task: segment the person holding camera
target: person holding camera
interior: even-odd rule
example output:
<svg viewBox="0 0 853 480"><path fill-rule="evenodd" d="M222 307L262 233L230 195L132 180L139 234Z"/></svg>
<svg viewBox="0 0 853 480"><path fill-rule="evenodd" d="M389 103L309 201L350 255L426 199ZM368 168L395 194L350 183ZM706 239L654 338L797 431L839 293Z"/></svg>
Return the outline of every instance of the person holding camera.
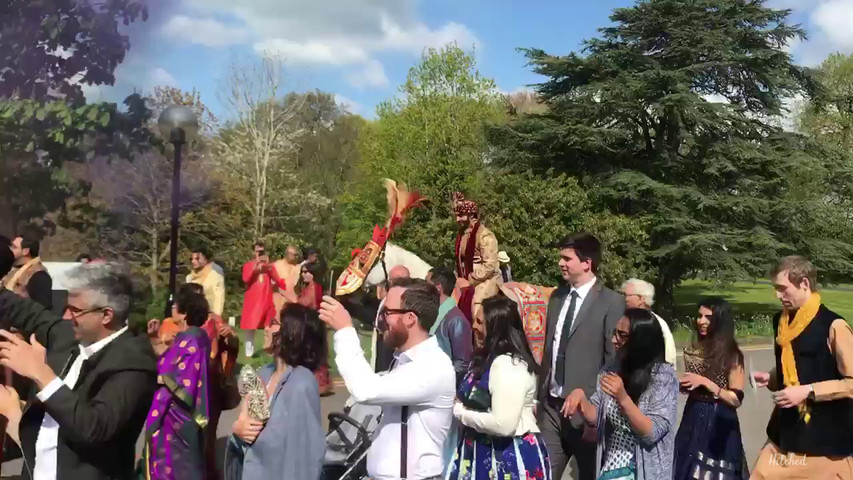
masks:
<svg viewBox="0 0 853 480"><path fill-rule="evenodd" d="M255 330L262 329L270 322L275 315L275 310L273 300L273 283L271 277L271 264L263 242L258 241L254 245L254 259L245 263L242 268L242 279L246 287L241 318L240 327L244 332L245 340L244 352L247 357L252 357L254 353L254 338Z"/></svg>
<svg viewBox="0 0 853 480"><path fill-rule="evenodd" d="M549 454L537 424L534 408L539 367L529 347L516 303L505 297L491 297L483 301L482 310L486 332L484 344L475 355L472 366L459 388L453 414L463 426L459 442L450 467L449 479L485 478L510 478L524 471L527 478L552 479Z"/></svg>

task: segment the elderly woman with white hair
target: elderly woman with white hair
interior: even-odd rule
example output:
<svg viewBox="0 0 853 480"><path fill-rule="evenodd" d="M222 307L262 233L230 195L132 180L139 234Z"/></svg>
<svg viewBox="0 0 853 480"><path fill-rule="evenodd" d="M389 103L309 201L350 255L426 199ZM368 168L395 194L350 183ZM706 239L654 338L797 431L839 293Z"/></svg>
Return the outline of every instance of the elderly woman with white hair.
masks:
<svg viewBox="0 0 853 480"><path fill-rule="evenodd" d="M15 389L0 385L0 412L9 422L10 435L22 448L28 478L58 478L113 479L134 477L135 447L156 388L156 359L147 338L133 335L126 326L132 298L131 280L127 269L115 264L90 263L76 268L70 273L68 302L61 317L29 299L20 297L11 291L0 288L0 334L5 340L0 347L0 363L34 382L33 398L29 398L30 407L23 413ZM10 328L16 328L29 342L9 333Z"/></svg>
<svg viewBox="0 0 853 480"><path fill-rule="evenodd" d="M655 288L651 283L635 278L631 278L623 283L620 290L625 296L627 308L638 308L651 310L654 303ZM676 365L676 349L674 339L670 329L666 321L656 313L652 312L660 324L664 339L665 349L665 358L666 362L674 366Z"/></svg>

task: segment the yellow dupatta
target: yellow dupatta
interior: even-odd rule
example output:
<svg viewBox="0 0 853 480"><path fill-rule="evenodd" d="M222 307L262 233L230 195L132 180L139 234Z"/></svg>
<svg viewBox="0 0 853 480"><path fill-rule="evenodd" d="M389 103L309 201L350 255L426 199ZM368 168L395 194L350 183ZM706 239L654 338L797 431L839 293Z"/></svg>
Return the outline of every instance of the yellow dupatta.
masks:
<svg viewBox="0 0 853 480"><path fill-rule="evenodd" d="M28 270L41 264L40 256L30 260L22 266L14 273L9 282L4 285L7 290L13 291L17 288L19 281Z"/></svg>
<svg viewBox="0 0 853 480"><path fill-rule="evenodd" d="M819 293L813 292L808 300L796 313L792 322L790 318L790 312L784 308L779 320L776 342L781 348L781 361L784 385L789 386L800 385L795 360L792 343L810 324L815 317L821 305L821 297ZM806 424L810 422L810 410L807 404L803 403L798 408L801 417Z"/></svg>

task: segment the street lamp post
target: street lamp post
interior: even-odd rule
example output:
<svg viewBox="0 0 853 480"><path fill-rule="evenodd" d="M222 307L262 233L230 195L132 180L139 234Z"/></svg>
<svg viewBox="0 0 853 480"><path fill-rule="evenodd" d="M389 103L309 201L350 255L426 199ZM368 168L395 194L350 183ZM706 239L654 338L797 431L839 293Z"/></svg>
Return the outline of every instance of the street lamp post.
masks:
<svg viewBox="0 0 853 480"><path fill-rule="evenodd" d="M197 119L191 108L179 105L172 105L163 111L158 120L158 127L162 136L167 139L174 146L174 154L171 203L170 259L169 282L169 295L166 307L165 318L171 316L171 307L174 301L176 289L179 215L181 156L183 145L194 139L198 132L199 127Z"/></svg>

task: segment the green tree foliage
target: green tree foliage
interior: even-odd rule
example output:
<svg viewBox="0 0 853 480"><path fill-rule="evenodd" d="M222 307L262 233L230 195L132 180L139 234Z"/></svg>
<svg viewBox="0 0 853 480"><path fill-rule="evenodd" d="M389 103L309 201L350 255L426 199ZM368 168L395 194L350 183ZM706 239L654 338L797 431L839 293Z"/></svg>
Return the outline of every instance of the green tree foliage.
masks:
<svg viewBox="0 0 853 480"><path fill-rule="evenodd" d="M146 21L148 13L144 1L124 0L83 1L69 0L34 1L29 0L10 0L3 3L3 13L0 17L0 76L0 98L20 98L42 100L58 97L78 105L84 101L81 85L112 85L115 79L112 71L123 61L130 46L127 36L119 32L119 24L127 25L140 18Z"/></svg>
<svg viewBox="0 0 853 480"><path fill-rule="evenodd" d="M452 265L457 228L450 205L451 192L460 191L480 203L483 222L495 231L501 248L513 258L513 270L517 279L553 286L558 280L556 243L571 231L589 229L599 234L613 249L613 261L609 263L605 275L613 279L626 272L635 272L640 264L637 253L645 242L645 235L638 222L604 213L597 216L587 196L575 180L559 174L538 176L528 172L515 173L494 167L485 137L485 125L506 122L507 101L496 93L493 81L478 74L473 56L450 44L442 50L427 50L419 64L412 68L398 98L380 105L379 118L364 131L357 179L342 200L343 227L338 236L338 264L348 263L350 249L363 246L374 226L386 219L385 195L380 179L389 178L404 182L429 198L424 208L415 211L393 240L431 263Z"/></svg>
<svg viewBox="0 0 853 480"><path fill-rule="evenodd" d="M765 1L715 0L647 0L613 11L613 26L601 29L601 37L585 42L583 52L556 57L537 49L525 50L535 71L547 78L537 89L549 112L527 116L490 130L497 163L517 168L556 169L574 177L609 211L646 221L650 244L648 258L665 308L671 305L673 288L684 278L700 275L726 279L764 275L769 264L780 255L795 252L812 254L818 265L847 275L853 271L851 242L843 235L827 235L821 223L824 218L838 218L837 206L831 201L833 179L845 174L842 163L824 155L807 140L778 128L771 118L781 116L784 99L813 92L815 86L808 72L794 65L784 48L788 41L805 36L802 30L787 23L789 11L768 8ZM795 198L804 183L824 185L816 194ZM707 96L725 97L726 102L709 102Z"/></svg>
<svg viewBox="0 0 853 480"><path fill-rule="evenodd" d="M113 104L86 105L82 85L110 85L114 83L113 71L124 58L129 46L128 37L117 28L148 16L144 2L129 0L109 0L96 2L56 1L5 1L0 19L0 132L0 176L4 182L0 205L0 225L10 233L34 229L39 234L56 228L49 214L64 207L68 198L85 196L89 185L76 179L63 166L66 161L76 161L100 156L125 157L141 145L148 145L150 140L143 127L150 116L142 98L135 94L128 97L122 110Z"/></svg>
<svg viewBox="0 0 853 480"><path fill-rule="evenodd" d="M803 133L816 137L823 141L848 151L853 150L853 56L839 53L834 53L827 58L816 71L815 75L822 87L817 95L810 100L799 113L798 125Z"/></svg>

